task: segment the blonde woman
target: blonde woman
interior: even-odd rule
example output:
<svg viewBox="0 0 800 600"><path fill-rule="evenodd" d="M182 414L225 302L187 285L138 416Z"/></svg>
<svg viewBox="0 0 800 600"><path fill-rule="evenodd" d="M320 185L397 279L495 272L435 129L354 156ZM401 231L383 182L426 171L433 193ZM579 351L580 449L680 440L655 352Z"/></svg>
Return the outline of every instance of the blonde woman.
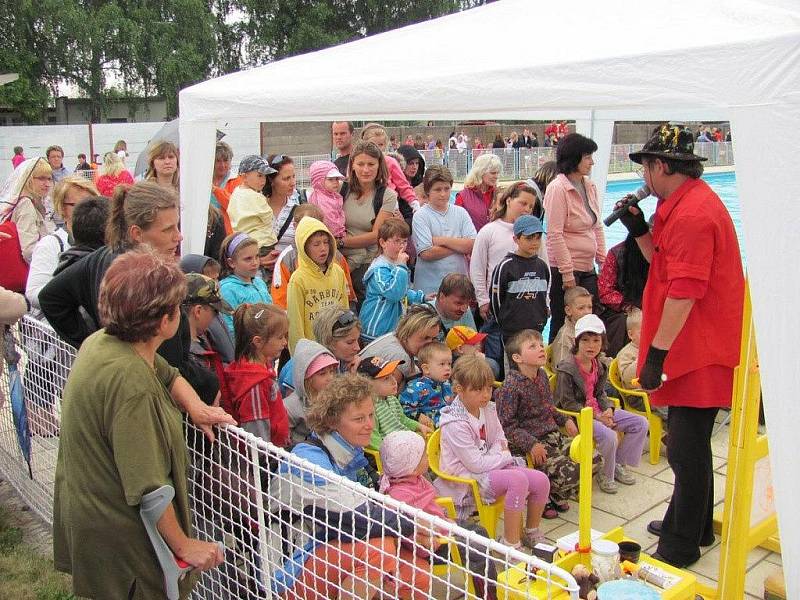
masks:
<svg viewBox="0 0 800 600"><path fill-rule="evenodd" d="M77 204L88 198L99 195L93 183L80 175L73 175L61 180L56 186L53 193L53 204L55 212L64 222L64 227L58 227L52 234L42 237L36 244L33 250L25 294L32 308L39 309L38 295L40 290L51 279L59 261L60 254L70 248L72 217L73 210Z"/></svg>
<svg viewBox="0 0 800 600"><path fill-rule="evenodd" d="M127 171L123 162L119 155L113 152L109 152L104 155L103 164L100 169L100 174L97 179L96 186L99 194L108 197L112 197L117 186L121 184L126 184L130 185L134 183L132 175Z"/></svg>
<svg viewBox="0 0 800 600"><path fill-rule="evenodd" d="M44 201L53 184L52 169L48 161L42 158L31 158L21 163L11 174L0 191L0 223L11 221L16 226L22 258L30 265L34 247L39 240L53 230L53 223L46 219Z"/></svg>
<svg viewBox="0 0 800 600"><path fill-rule="evenodd" d="M159 141L152 146L148 153L148 168L145 175L145 179L154 181L163 187L171 187L178 190L179 182L179 153L176 145L167 141Z"/></svg>
<svg viewBox="0 0 800 600"><path fill-rule="evenodd" d="M502 163L498 157L493 154L483 154L476 158L471 169L464 182L464 187L456 196L455 204L464 208L469 215L477 232L489 222L489 217L495 196L497 183L502 170Z"/></svg>

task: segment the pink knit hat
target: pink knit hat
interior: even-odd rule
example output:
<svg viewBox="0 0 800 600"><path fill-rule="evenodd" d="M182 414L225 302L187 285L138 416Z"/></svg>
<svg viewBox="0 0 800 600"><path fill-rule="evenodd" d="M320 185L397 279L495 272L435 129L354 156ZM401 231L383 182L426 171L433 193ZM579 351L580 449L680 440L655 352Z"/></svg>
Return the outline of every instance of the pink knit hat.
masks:
<svg viewBox="0 0 800 600"><path fill-rule="evenodd" d="M415 432L405 430L392 432L384 438L380 448L380 453L384 474L391 479L400 478L412 474L419 464L425 451L425 439Z"/></svg>

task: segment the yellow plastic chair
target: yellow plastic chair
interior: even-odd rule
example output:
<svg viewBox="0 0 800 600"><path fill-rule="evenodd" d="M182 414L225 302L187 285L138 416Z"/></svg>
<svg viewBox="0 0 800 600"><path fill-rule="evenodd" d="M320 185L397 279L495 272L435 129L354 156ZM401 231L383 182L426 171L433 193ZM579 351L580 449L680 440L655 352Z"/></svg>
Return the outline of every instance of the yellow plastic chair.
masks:
<svg viewBox="0 0 800 600"><path fill-rule="evenodd" d="M577 424L579 412L565 410L560 408L556 406L556 410L561 413L574 418ZM555 394L557 380L557 376L554 374L550 376L549 375L548 380L552 393ZM616 409L620 409L620 399L613 397L607 398L613 403Z"/></svg>
<svg viewBox="0 0 800 600"><path fill-rule="evenodd" d="M548 378L555 377L554 365L552 365L552 356L553 352L552 349L552 345L547 345L545 348L546 358L546 362L543 368Z"/></svg>
<svg viewBox="0 0 800 600"><path fill-rule="evenodd" d="M430 467L434 474L445 480L466 485L471 491L479 516L480 523L487 531L488 536L494 540L496 536L497 523L503 511L503 497L499 498L492 504L483 503L477 481L473 479L454 476L440 470L440 445L441 429L436 429L428 440L427 451Z"/></svg>
<svg viewBox="0 0 800 600"><path fill-rule="evenodd" d="M364 452L369 455L373 457L375 461L377 472L382 475L383 473L382 463L379 451L374 449L370 447L364 447Z"/></svg>
<svg viewBox="0 0 800 600"><path fill-rule="evenodd" d="M458 548L454 540L450 538L441 538L441 541L448 544L448 548L450 559L453 564L458 566L463 573L467 584L468 597L475 597L475 590L473 580L470 572L466 569ZM435 500L437 504L443 507L448 517L455 521L457 520L457 514L454 503L451 497L440 497ZM449 573L452 565L448 563L443 564L433 564L432 571L432 575L449 581Z"/></svg>
<svg viewBox="0 0 800 600"><path fill-rule="evenodd" d="M609 381L614 388L619 392L623 402L625 410L644 417L648 420L649 434L649 445L650 463L654 465L659 463L660 459L660 454L661 440L663 433L663 424L661 418L652 412L649 400L649 395L645 391L626 388L623 384L619 371L619 366L615 358L611 364L609 370ZM631 397L637 397L641 399L644 406L644 410L640 410L631 406L629 401Z"/></svg>

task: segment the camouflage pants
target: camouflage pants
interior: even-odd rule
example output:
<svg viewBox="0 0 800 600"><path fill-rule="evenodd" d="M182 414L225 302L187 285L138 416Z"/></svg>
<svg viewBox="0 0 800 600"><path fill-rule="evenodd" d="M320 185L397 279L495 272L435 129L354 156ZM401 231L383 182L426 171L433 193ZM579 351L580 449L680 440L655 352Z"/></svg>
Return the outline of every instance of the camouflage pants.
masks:
<svg viewBox="0 0 800 600"><path fill-rule="evenodd" d="M572 438L562 435L560 431L553 431L537 439L545 448L547 452L547 459L545 463L535 468L547 474L551 484L550 497L557 502L563 502L576 495L579 484L579 465L573 462L569 456L569 446Z"/></svg>

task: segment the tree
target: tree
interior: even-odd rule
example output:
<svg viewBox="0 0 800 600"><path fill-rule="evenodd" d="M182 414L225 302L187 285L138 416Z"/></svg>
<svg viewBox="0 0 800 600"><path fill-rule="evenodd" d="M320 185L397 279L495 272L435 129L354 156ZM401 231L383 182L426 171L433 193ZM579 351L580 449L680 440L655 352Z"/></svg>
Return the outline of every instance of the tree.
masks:
<svg viewBox="0 0 800 600"><path fill-rule="evenodd" d="M19 79L13 83L0 87L0 104L19 112L27 122L39 123L43 121L46 109L50 106L59 79L57 66L53 61L42 58L54 56L57 49L51 38L52 24L43 14L52 0L45 0L35 5L29 0L22 0L15 5L13 10L5 11L5 19L0 20L0 73L19 73Z"/></svg>

